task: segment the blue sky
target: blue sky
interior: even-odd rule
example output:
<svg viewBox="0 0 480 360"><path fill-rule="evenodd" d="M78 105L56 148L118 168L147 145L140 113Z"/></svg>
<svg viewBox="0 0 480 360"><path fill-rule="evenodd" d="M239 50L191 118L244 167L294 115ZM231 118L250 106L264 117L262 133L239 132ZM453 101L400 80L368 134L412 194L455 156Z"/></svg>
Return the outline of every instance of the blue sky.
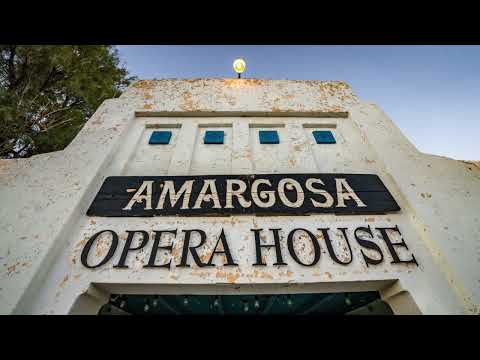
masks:
<svg viewBox="0 0 480 360"><path fill-rule="evenodd" d="M235 57L244 57L248 67L243 77L263 79L335 80L346 81L363 101L374 102L380 106L419 150L428 153L466 160L480 160L480 57L480 46L266 46L262 45L250 46L118 46L120 57L132 74L142 79L217 77L233 77L232 63Z"/></svg>

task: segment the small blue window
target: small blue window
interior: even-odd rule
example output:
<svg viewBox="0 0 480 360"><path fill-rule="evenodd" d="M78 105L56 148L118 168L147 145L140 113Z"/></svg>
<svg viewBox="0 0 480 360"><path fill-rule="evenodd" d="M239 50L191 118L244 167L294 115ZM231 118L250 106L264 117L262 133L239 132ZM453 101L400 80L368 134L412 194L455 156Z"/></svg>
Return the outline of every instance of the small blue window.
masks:
<svg viewBox="0 0 480 360"><path fill-rule="evenodd" d="M260 144L279 144L279 139L278 132L276 131L259 131L259 136Z"/></svg>
<svg viewBox="0 0 480 360"><path fill-rule="evenodd" d="M313 135L315 139L317 144L334 144L337 142L336 141L331 131L313 131Z"/></svg>
<svg viewBox="0 0 480 360"><path fill-rule="evenodd" d="M224 131L206 131L205 134L204 139L204 143L207 144L223 144L224 142Z"/></svg>
<svg viewBox="0 0 480 360"><path fill-rule="evenodd" d="M169 144L171 138L172 132L170 131L153 131L153 132L150 137L149 144Z"/></svg>

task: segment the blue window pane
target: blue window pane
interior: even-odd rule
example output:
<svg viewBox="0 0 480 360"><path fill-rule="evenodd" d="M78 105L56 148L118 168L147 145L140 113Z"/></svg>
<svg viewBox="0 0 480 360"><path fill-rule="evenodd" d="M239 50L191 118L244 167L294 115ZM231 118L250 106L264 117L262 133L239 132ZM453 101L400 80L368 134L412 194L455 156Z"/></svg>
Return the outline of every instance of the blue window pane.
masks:
<svg viewBox="0 0 480 360"><path fill-rule="evenodd" d="M169 144L172 135L171 131L154 131L151 135L149 142L149 144Z"/></svg>
<svg viewBox="0 0 480 360"><path fill-rule="evenodd" d="M205 134L204 139L204 143L207 144L223 144L224 142L224 131L206 131Z"/></svg>
<svg viewBox="0 0 480 360"><path fill-rule="evenodd" d="M331 131L313 131L313 135L315 139L317 144L334 144L337 142L336 141Z"/></svg>
<svg viewBox="0 0 480 360"><path fill-rule="evenodd" d="M259 131L259 139L261 144L279 144L279 139L278 132L276 131Z"/></svg>

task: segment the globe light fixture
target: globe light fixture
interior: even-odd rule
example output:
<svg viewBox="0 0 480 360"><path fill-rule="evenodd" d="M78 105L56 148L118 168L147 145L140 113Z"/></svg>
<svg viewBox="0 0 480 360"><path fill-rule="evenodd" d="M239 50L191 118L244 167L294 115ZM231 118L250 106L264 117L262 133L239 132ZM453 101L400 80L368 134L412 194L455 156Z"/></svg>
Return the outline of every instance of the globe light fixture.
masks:
<svg viewBox="0 0 480 360"><path fill-rule="evenodd" d="M246 62L241 58L237 58L233 63L233 67L234 71L238 74L238 78L241 78L241 72L242 74L245 70L246 66Z"/></svg>

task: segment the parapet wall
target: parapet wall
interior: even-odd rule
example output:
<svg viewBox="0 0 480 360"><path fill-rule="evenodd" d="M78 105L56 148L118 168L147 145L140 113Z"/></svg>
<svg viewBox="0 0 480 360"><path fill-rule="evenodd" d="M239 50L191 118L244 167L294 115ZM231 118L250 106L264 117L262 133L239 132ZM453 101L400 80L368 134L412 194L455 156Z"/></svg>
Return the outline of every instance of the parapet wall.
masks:
<svg viewBox="0 0 480 360"><path fill-rule="evenodd" d="M347 112L352 105L359 102L358 98L352 91L349 85L344 82L336 81L305 81L283 80L231 79L192 79L186 80L172 79L170 80L143 80L135 83L119 98L138 104L139 109L154 111L209 112L236 111L250 111L274 113L289 112L306 112L339 113Z"/></svg>

